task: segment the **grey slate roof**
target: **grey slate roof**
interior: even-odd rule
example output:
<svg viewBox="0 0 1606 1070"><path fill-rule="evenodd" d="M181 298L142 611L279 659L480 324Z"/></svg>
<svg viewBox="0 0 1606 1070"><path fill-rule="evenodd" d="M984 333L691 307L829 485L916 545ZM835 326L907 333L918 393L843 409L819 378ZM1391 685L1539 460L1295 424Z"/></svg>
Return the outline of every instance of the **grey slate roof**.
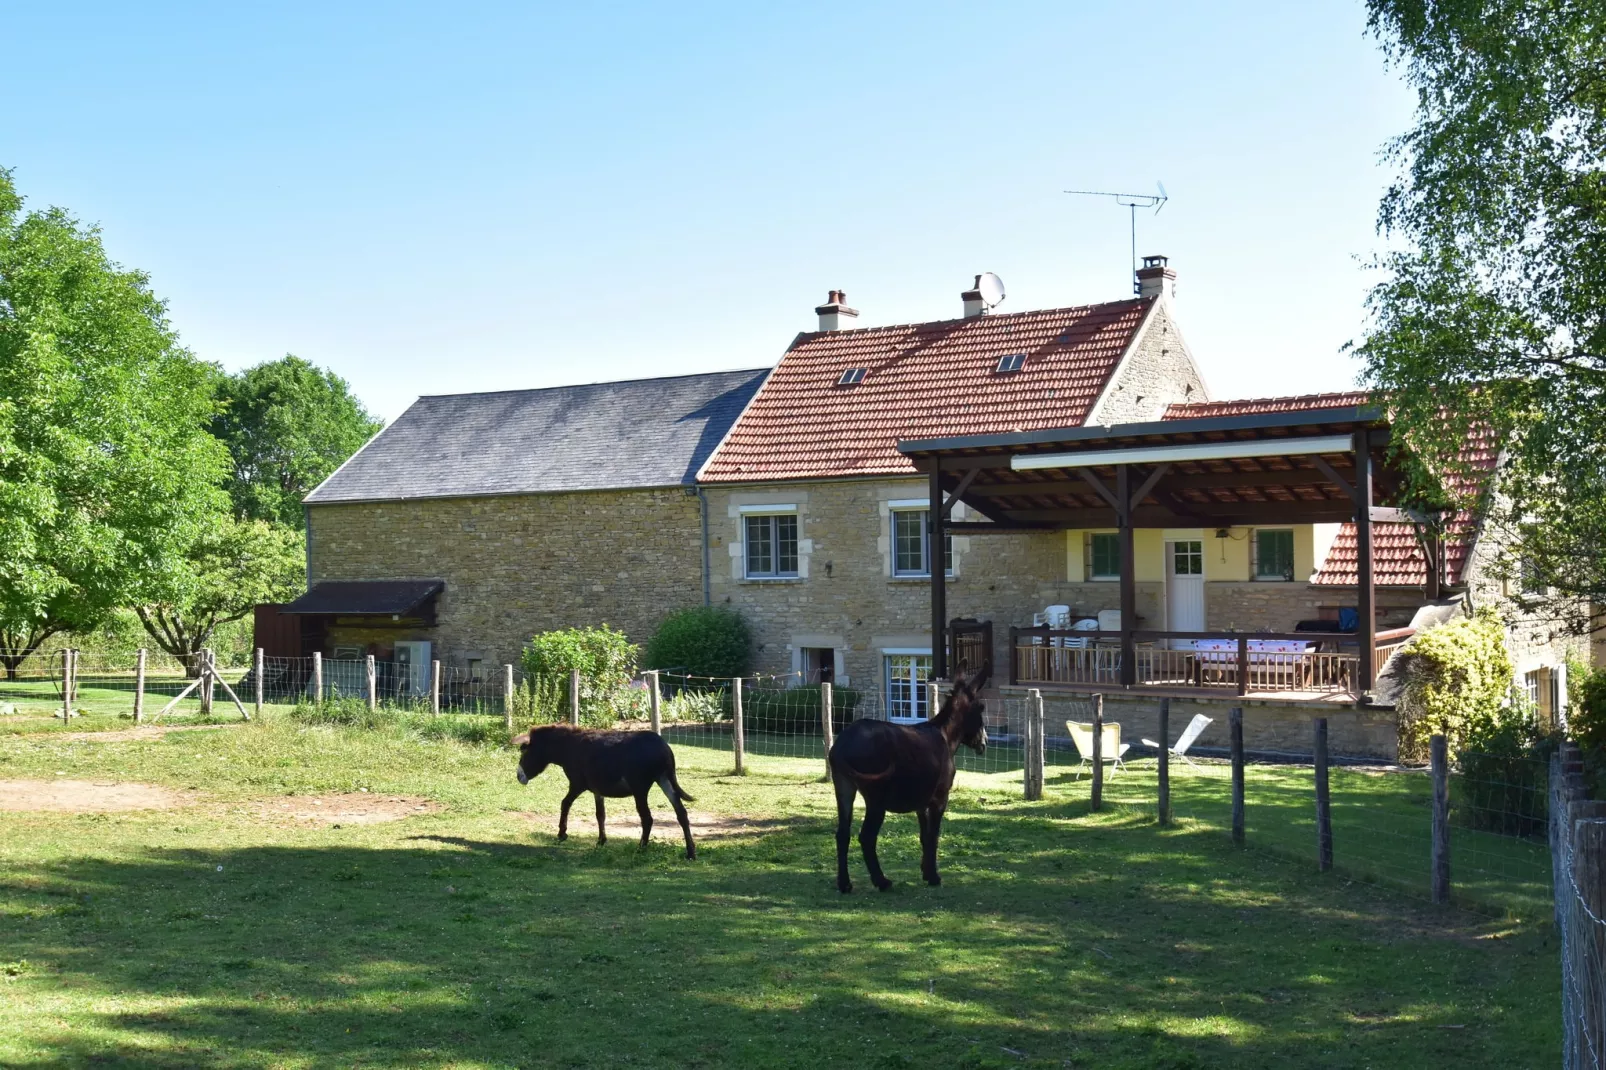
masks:
<svg viewBox="0 0 1606 1070"><path fill-rule="evenodd" d="M477 496L688 485L769 373L762 369L541 389L422 397L306 497L307 504Z"/></svg>
<svg viewBox="0 0 1606 1070"><path fill-rule="evenodd" d="M406 615L443 590L444 582L437 580L397 581L323 581L314 584L310 590L279 610L284 614L337 615Z"/></svg>

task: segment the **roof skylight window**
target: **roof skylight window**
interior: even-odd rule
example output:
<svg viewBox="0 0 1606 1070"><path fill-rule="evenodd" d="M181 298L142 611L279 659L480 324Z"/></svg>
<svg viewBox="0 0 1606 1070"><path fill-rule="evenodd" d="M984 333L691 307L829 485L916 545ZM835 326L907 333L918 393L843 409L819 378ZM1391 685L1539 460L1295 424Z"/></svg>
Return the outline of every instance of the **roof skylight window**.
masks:
<svg viewBox="0 0 1606 1070"><path fill-rule="evenodd" d="M867 369L863 368L849 368L844 371L837 382L837 385L842 386L856 385L862 382L866 374Z"/></svg>
<svg viewBox="0 0 1606 1070"><path fill-rule="evenodd" d="M1002 356L994 370L998 373L1016 372L1023 368L1026 358L1026 353L1016 353Z"/></svg>

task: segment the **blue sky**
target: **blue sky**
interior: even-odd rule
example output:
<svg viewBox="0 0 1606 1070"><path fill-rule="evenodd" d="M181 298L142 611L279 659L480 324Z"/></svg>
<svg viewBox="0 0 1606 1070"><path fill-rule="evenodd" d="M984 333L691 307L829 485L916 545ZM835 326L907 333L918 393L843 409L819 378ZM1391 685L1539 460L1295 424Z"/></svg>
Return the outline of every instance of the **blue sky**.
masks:
<svg viewBox="0 0 1606 1070"><path fill-rule="evenodd" d="M1407 125L1413 99L1365 33L1360 3L1060 3L1037 4L227 5L7 4L0 86L0 158L32 205L59 204L100 227L115 258L148 271L188 346L232 369L293 352L338 371L377 413L392 419L418 394L524 387L770 365L832 288L844 288L866 326L954 317L972 275L994 270L1009 286L1003 312L1117 299L1129 292L1128 214L1109 201L1064 195L1071 188L1149 191L1162 179L1173 199L1158 216L1139 214L1138 251L1167 253L1179 273L1179 322L1218 397L1345 388L1356 367L1339 349L1361 329L1377 199L1389 176L1379 150Z"/></svg>

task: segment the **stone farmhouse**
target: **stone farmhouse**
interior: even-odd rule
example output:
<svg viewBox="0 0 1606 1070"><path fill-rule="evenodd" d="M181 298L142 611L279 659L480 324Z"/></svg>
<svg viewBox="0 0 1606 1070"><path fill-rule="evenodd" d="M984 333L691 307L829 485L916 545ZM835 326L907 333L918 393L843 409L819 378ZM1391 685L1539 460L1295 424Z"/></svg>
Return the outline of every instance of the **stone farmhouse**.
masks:
<svg viewBox="0 0 1606 1070"><path fill-rule="evenodd" d="M1175 271L1160 257L1146 258L1132 299L1003 315L987 309L979 283L962 294L959 317L929 323L861 328L838 290L817 310L819 330L798 335L773 369L544 390L423 398L307 498L309 593L295 604L303 650L388 652L394 642L428 640L441 660L488 666L511 660L532 631L607 621L642 642L668 612L704 602L738 610L755 630L758 671L874 692L894 716L926 715L925 679L951 671L950 661L990 659L1003 694L1108 691L1114 716L1141 731L1159 693L1226 722L1217 697L1249 708L1251 747L1307 749L1311 716L1332 718L1336 752L1392 755L1392 717L1374 704L1388 654L1470 589L1492 598L1476 516L1454 516L1435 529L1385 503L1401 482L1387 464L1387 422L1358 393L1224 401L1213 400L1174 317ZM1548 712L1562 704L1566 642L1532 625L1513 639L1521 683ZM1492 471L1496 452L1481 444L1480 461Z"/></svg>

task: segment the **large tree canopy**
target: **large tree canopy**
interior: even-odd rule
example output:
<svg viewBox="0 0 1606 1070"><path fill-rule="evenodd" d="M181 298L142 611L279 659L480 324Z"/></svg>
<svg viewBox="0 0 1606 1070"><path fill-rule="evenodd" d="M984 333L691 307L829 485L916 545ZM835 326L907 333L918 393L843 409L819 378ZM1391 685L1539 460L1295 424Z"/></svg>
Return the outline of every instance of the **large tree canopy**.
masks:
<svg viewBox="0 0 1606 1070"><path fill-rule="evenodd" d="M1370 296L1374 323L1360 348L1369 385L1386 392L1399 429L1430 470L1455 471L1468 434L1481 426L1498 434L1508 453L1501 488L1486 522L1509 529L1518 551L1502 567L1526 570L1524 589L1562 615L1579 604L1606 603L1606 0L1369 0L1370 26L1419 92L1415 126L1391 146L1401 175L1380 206L1380 224L1405 245L1382 261L1385 277Z"/></svg>
<svg viewBox="0 0 1606 1070"><path fill-rule="evenodd" d="M291 354L221 379L219 389L221 408L213 429L227 445L233 462L229 488L237 516L272 521L299 529L303 523L301 499L382 427L352 394L345 380Z"/></svg>
<svg viewBox="0 0 1606 1070"><path fill-rule="evenodd" d="M138 602L171 570L226 501L219 489L227 454L207 429L214 408L211 371L179 346L144 275L111 263L94 228L85 228L59 208L24 213L9 172L0 169L0 664L13 668L18 658L58 630L91 628L113 608Z"/></svg>

